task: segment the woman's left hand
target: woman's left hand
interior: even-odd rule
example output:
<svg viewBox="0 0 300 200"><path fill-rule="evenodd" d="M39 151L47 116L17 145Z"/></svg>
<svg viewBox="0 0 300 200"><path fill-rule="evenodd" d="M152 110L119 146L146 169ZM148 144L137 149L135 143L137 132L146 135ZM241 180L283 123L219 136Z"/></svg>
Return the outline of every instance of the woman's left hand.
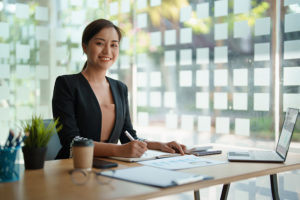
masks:
<svg viewBox="0 0 300 200"><path fill-rule="evenodd" d="M179 153L183 155L184 155L186 150L186 146L178 143L176 141L172 141L172 142L165 143L161 143L161 151L172 153Z"/></svg>

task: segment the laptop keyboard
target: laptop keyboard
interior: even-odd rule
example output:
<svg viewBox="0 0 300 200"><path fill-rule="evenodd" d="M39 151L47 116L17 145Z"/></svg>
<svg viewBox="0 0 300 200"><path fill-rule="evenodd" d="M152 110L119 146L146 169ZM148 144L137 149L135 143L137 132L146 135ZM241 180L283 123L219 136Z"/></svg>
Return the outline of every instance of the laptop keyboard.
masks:
<svg viewBox="0 0 300 200"><path fill-rule="evenodd" d="M248 152L229 152L229 156L250 156Z"/></svg>
<svg viewBox="0 0 300 200"><path fill-rule="evenodd" d="M255 151L251 152L253 153L255 159L260 160L277 160L282 159L276 152L264 151Z"/></svg>

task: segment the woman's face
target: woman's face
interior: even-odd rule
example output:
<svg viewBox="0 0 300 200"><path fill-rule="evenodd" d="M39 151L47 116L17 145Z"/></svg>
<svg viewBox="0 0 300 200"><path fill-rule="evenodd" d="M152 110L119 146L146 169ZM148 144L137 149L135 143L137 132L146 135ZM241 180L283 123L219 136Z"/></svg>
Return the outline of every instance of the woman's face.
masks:
<svg viewBox="0 0 300 200"><path fill-rule="evenodd" d="M119 54L119 37L117 31L112 27L108 28L105 28L100 31L95 35L94 35L88 43L88 45L82 44L83 49L85 53L87 56L87 60L88 66L100 68L107 70L117 59Z"/></svg>

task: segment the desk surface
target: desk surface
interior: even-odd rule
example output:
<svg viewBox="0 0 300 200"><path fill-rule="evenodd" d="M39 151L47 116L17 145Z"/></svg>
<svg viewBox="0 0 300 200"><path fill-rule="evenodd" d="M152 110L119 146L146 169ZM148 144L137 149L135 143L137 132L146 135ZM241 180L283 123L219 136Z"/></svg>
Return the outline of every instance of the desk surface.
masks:
<svg viewBox="0 0 300 200"><path fill-rule="evenodd" d="M19 181L10 183L0 184L0 189L1 199L4 194L4 199L52 199L98 199L144 199L179 193L189 191L197 190L203 188L220 184L224 184L255 177L267 175L293 170L300 169L300 154L296 154L290 152L286 161L284 164L262 163L245 163L229 162L225 164L212 166L187 169L182 171L213 176L213 180L204 181L163 189L124 181L113 179L109 184L103 185L97 183L95 177L90 177L90 180L84 185L76 185L71 181L71 177L68 173L72 168L73 164L71 159L51 161L46 161L44 169L38 170L26 171L21 176ZM205 156L208 158L222 160L226 160L226 148L222 148L223 152L221 155ZM136 163L129 163L119 162L119 169L140 165ZM106 177L100 177L103 179L109 179Z"/></svg>

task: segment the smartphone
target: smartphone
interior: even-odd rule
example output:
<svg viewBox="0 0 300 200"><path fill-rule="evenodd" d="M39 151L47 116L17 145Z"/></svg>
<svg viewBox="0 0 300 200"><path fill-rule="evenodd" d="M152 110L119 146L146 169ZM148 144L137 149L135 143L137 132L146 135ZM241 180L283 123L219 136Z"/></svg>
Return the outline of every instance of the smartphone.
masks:
<svg viewBox="0 0 300 200"><path fill-rule="evenodd" d="M119 165L116 163L112 162L99 159L94 158L93 161L93 167L95 168L104 169L109 168L116 167Z"/></svg>
<svg viewBox="0 0 300 200"><path fill-rule="evenodd" d="M187 150L188 153L192 153L196 152L205 151L209 149L212 149L214 147L212 146L197 146L199 147L194 147L190 149Z"/></svg>
<svg viewBox="0 0 300 200"><path fill-rule="evenodd" d="M192 153L195 155L198 156L211 155L216 154L220 154L223 152L220 150L208 149L208 150L196 152Z"/></svg>

